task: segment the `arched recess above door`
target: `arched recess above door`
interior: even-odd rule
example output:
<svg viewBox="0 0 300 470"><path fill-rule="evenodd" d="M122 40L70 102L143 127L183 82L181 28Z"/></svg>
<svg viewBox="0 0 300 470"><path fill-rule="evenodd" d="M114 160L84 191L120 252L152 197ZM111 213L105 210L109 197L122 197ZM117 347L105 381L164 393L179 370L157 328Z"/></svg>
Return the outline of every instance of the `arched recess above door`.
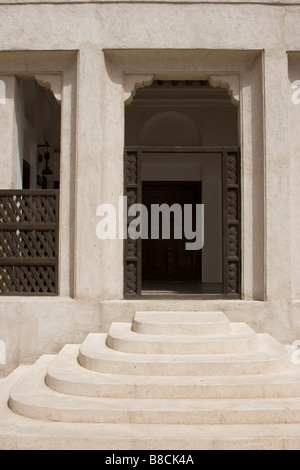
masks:
<svg viewBox="0 0 300 470"><path fill-rule="evenodd" d="M141 130L139 137L139 145L147 146L148 145L162 146L179 145L185 146L190 145L197 146L202 145L202 140L200 131L192 120L182 113L174 111L162 111L164 112L159 112L153 116L146 122Z"/></svg>

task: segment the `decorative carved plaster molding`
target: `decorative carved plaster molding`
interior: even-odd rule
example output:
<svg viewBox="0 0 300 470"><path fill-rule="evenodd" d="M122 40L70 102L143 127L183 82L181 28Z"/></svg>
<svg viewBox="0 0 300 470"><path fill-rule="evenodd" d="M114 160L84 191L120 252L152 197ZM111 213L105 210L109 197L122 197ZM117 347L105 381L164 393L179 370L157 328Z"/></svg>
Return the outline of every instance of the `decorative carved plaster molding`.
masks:
<svg viewBox="0 0 300 470"><path fill-rule="evenodd" d="M154 76L149 74L126 74L125 72L124 79L124 96L125 104L127 105L131 103L135 95L138 88L143 88L143 87L151 85L154 79Z"/></svg>
<svg viewBox="0 0 300 470"><path fill-rule="evenodd" d="M232 103L235 105L239 104L240 98L240 78L238 74L234 74L230 75L209 75L209 83L212 87L217 88L224 88L228 90L228 94L231 98Z"/></svg>
<svg viewBox="0 0 300 470"><path fill-rule="evenodd" d="M231 98L232 103L235 105L239 104L240 98L240 78L238 74L229 74L227 75L210 75L208 79L211 86L215 88L224 88L228 90L228 94ZM149 74L124 74L124 100L126 105L131 103L135 95L138 88L143 88L143 87L151 85L154 79L154 76Z"/></svg>
<svg viewBox="0 0 300 470"><path fill-rule="evenodd" d="M61 75L35 75L35 78L39 84L40 85L52 91L56 99L60 104L61 100L62 84L62 79Z"/></svg>

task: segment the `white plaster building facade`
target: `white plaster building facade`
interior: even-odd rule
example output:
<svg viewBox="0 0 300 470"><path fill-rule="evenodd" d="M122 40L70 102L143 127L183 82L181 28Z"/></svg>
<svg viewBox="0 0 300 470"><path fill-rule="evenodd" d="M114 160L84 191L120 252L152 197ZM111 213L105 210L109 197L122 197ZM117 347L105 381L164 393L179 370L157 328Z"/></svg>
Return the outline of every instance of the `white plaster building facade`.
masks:
<svg viewBox="0 0 300 470"><path fill-rule="evenodd" d="M53 175L48 187L59 188L58 250L56 254L56 292L44 295L0 292L0 337L2 349L1 375L6 376L20 364L31 364L43 354L56 354L67 343L81 343L89 333L106 332L112 322L131 322L136 311L163 311L224 312L231 322L245 322L259 333L268 333L284 344L291 344L300 338L300 116L300 3L296 0L273 2L205 1L173 2L53 1L0 1L0 189L4 191L24 189L23 160L30 163L30 190L41 189L43 161L39 160L42 145L50 145L50 165ZM209 220L205 241L210 248L202 253L200 283L224 284L224 268L229 241L224 240L224 196L224 179L220 155L237 152L238 202L237 223L239 228L237 288L232 295L221 286L220 291L178 291L166 288L126 290L126 246L121 238L101 240L96 235L97 207L103 202L119 207L119 197L126 194L126 167L124 163L124 147L131 152L142 152L140 184L144 181L201 181L204 203L216 217ZM135 282L143 282L142 266L139 270ZM210 148L214 148L215 161L209 158ZM144 263L137 255L135 262ZM216 193L219 202L212 202Z"/></svg>

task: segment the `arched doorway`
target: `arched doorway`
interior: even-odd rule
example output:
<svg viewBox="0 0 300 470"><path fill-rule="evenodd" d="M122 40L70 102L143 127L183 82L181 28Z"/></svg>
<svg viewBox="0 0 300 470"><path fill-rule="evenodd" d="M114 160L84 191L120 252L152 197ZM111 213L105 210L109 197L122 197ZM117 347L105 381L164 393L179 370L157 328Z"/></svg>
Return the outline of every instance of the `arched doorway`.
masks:
<svg viewBox="0 0 300 470"><path fill-rule="evenodd" d="M196 250L186 250L186 239L176 239L171 229L168 240L162 235L161 218L159 239L154 239L149 235L146 239L132 240L128 237L125 244L125 296L156 295L160 296L189 295L222 297L226 296L239 297L240 289L240 214L238 118L238 109L232 103L226 89L211 87L207 80L195 81L155 81L149 86L138 90L131 104L125 108L125 191L129 208L132 204L140 203L147 207L148 227L152 222L150 207L166 204L170 207L178 203L183 210L186 205L204 204L204 246ZM174 213L170 211L170 227L174 226ZM194 216L192 231L196 232L196 220Z"/></svg>

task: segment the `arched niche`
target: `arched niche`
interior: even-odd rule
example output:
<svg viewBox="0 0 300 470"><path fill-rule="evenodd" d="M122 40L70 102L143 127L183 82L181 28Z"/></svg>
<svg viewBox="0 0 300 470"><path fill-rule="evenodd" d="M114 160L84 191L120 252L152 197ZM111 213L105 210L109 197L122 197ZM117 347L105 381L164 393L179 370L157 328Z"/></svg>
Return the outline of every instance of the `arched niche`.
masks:
<svg viewBox="0 0 300 470"><path fill-rule="evenodd" d="M189 145L202 145L202 141L200 131L192 120L183 114L175 111L164 111L158 113L151 117L149 119L142 128L139 137L139 145L143 145L147 146L150 145L161 146L180 145L184 146Z"/></svg>

